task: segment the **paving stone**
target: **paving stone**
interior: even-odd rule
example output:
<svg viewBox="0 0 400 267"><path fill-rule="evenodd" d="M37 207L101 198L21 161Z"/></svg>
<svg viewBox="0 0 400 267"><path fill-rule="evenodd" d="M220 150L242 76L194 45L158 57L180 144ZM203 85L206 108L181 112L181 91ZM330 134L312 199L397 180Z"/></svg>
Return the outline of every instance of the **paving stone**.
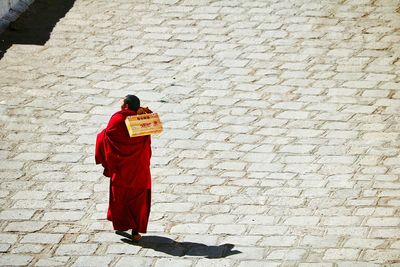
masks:
<svg viewBox="0 0 400 267"><path fill-rule="evenodd" d="M136 256L126 256L128 257L123 257L116 262L116 266L120 267L129 265L138 266L149 267L153 265L154 259L146 257Z"/></svg>
<svg viewBox="0 0 400 267"><path fill-rule="evenodd" d="M262 242L263 246L271 246L280 247L278 246L288 247L293 246L296 241L297 237L295 236L273 236L269 237L266 237Z"/></svg>
<svg viewBox="0 0 400 267"><path fill-rule="evenodd" d="M74 153L65 153L61 154L57 154L51 157L50 157L49 161L60 162L77 162L81 159L82 155Z"/></svg>
<svg viewBox="0 0 400 267"><path fill-rule="evenodd" d="M156 203L152 208L153 211L158 211L177 212L186 212L190 210L193 206L193 204L191 203Z"/></svg>
<svg viewBox="0 0 400 267"><path fill-rule="evenodd" d="M245 232L246 228L244 225L233 225L228 224L224 225L217 225L213 228L212 233L215 234L242 234Z"/></svg>
<svg viewBox="0 0 400 267"><path fill-rule="evenodd" d="M85 234L82 234L78 236L75 241L77 243L86 243L89 239L89 235Z"/></svg>
<svg viewBox="0 0 400 267"><path fill-rule="evenodd" d="M172 227L170 232L173 233L185 233L190 234L188 233L195 234L205 234L208 230L210 226L211 225L205 224L181 224Z"/></svg>
<svg viewBox="0 0 400 267"><path fill-rule="evenodd" d="M31 208L38 209L42 209L46 208L49 204L49 201L35 200L17 200L12 207L17 209L20 208L24 208L29 206Z"/></svg>
<svg viewBox="0 0 400 267"><path fill-rule="evenodd" d="M399 238L399 234L395 231L393 229L387 228L373 228L369 236L371 238ZM362 237L361 235L360 237Z"/></svg>
<svg viewBox="0 0 400 267"><path fill-rule="evenodd" d="M44 259L40 259L36 262L35 266L65 266L69 259L69 257L65 256L55 256L53 257Z"/></svg>
<svg viewBox="0 0 400 267"><path fill-rule="evenodd" d="M251 267L276 267L282 265L278 262L264 260L262 261L250 260L240 261L239 267L246 267L244 266ZM225 266L229 266L231 265L227 265Z"/></svg>
<svg viewBox="0 0 400 267"><path fill-rule="evenodd" d="M198 267L203 267L212 265L213 266L223 267L232 266L234 263L234 261L227 259L201 259L193 266Z"/></svg>
<svg viewBox="0 0 400 267"><path fill-rule="evenodd" d="M0 265L5 266L25 266L29 264L32 260L33 258L32 256L13 254L4 254L0 255Z"/></svg>
<svg viewBox="0 0 400 267"><path fill-rule="evenodd" d="M287 225L309 225L317 225L320 220L320 218L319 217L309 216L299 216L297 217L292 217L285 220L284 224Z"/></svg>
<svg viewBox="0 0 400 267"><path fill-rule="evenodd" d="M95 267L100 266L109 266L110 263L113 259L113 257L109 256L79 256L77 260L71 265L76 267L81 266L91 266Z"/></svg>
<svg viewBox="0 0 400 267"><path fill-rule="evenodd" d="M14 158L17 160L24 160L28 161L31 160L36 161L40 161L46 159L48 156L48 154L44 153L20 153Z"/></svg>
<svg viewBox="0 0 400 267"><path fill-rule="evenodd" d="M120 236L119 236L114 233L111 233L105 232L103 233L99 233L95 234L94 239L94 241L103 243L108 242L114 242L120 240Z"/></svg>
<svg viewBox="0 0 400 267"><path fill-rule="evenodd" d="M245 163L235 162L224 162L215 166L216 169L233 170L242 170L244 169L246 165Z"/></svg>
<svg viewBox="0 0 400 267"><path fill-rule="evenodd" d="M313 263L309 262L311 263L300 263L299 266L304 267L315 267L319 266L324 267L332 267L333 265L333 263Z"/></svg>
<svg viewBox="0 0 400 267"><path fill-rule="evenodd" d="M12 244L13 244L17 241L18 235L14 234L2 233L0 233L0 237L1 243Z"/></svg>
<svg viewBox="0 0 400 267"><path fill-rule="evenodd" d="M24 235L24 236L20 242L23 243L29 243L48 244L55 244L59 243L63 236L62 234L40 233L31 233Z"/></svg>
<svg viewBox="0 0 400 267"><path fill-rule="evenodd" d="M33 178L33 180L46 181L55 181L62 180L66 175L67 174L57 171L50 171L53 170L53 169L56 170L63 168L60 166L51 165L53 166L48 165L50 166L46 166L38 167L38 172L41 171L46 171L48 172L36 174Z"/></svg>
<svg viewBox="0 0 400 267"><path fill-rule="evenodd" d="M338 266L349 266L349 265L358 267L357 266L361 267L362 266L370 267L374 267L378 266L374 263L373 263L366 261L356 260L358 261L344 261L338 262Z"/></svg>
<svg viewBox="0 0 400 267"><path fill-rule="evenodd" d="M256 246L257 242L262 239L262 236L243 236L239 235L241 236L228 236L225 238L223 238L223 242L225 243L237 245L248 246Z"/></svg>
<svg viewBox="0 0 400 267"><path fill-rule="evenodd" d="M2 160L0 163L0 169L5 170L18 170L23 168L24 162L18 161L6 160Z"/></svg>
<svg viewBox="0 0 400 267"><path fill-rule="evenodd" d="M11 198L14 199L40 199L38 200L44 199L48 196L49 192L43 191L19 191Z"/></svg>
<svg viewBox="0 0 400 267"><path fill-rule="evenodd" d="M98 246L98 244L92 244L88 243L86 244L61 244L58 248L55 253L57 255L89 255L93 254L96 250Z"/></svg>
<svg viewBox="0 0 400 267"><path fill-rule="evenodd" d="M169 266L174 266L178 267L183 266L183 267L188 266L192 266L192 261L187 259L158 259L155 263L154 267Z"/></svg>
<svg viewBox="0 0 400 267"><path fill-rule="evenodd" d="M246 215L239 220L240 223L245 224L251 224L268 225L273 225L275 219L273 216L263 215Z"/></svg>
<svg viewBox="0 0 400 267"><path fill-rule="evenodd" d="M355 239L349 239L343 246L347 248L347 247L352 248L367 248L374 249L383 244L384 242L383 240L375 239L359 239L353 238Z"/></svg>
<svg viewBox="0 0 400 267"><path fill-rule="evenodd" d="M333 216L323 220L324 222L322 223L329 225L334 225L338 226L345 225L351 226L352 225L356 226L360 224L361 217L349 216Z"/></svg>
<svg viewBox="0 0 400 267"><path fill-rule="evenodd" d="M27 244L22 244L24 245L20 245L12 249L11 253L32 254L36 254L41 252L44 248L44 246L43 245Z"/></svg>
<svg viewBox="0 0 400 267"><path fill-rule="evenodd" d="M282 260L284 259L289 261L302 260L302 259L306 253L306 250L302 249L282 249L278 250L275 250L270 253L267 257L267 259L274 260Z"/></svg>
<svg viewBox="0 0 400 267"><path fill-rule="evenodd" d="M346 249L342 248L344 249L329 249L325 252L324 259L327 260L354 260L357 258L360 251L359 249Z"/></svg>
<svg viewBox="0 0 400 267"><path fill-rule="evenodd" d="M81 219L85 214L84 212L78 211L48 211L50 212L45 212L42 218L42 220L47 221L77 221Z"/></svg>
<svg viewBox="0 0 400 267"><path fill-rule="evenodd" d="M237 254L231 255L228 257L231 259L240 259L240 261L247 260L257 260L264 259L264 255L265 251L263 248L256 248L239 246L235 246L234 249L234 250L240 252L238 251L242 252Z"/></svg>
<svg viewBox="0 0 400 267"><path fill-rule="evenodd" d="M57 198L59 199L66 200L80 200L89 199L92 194L92 192L87 192L83 191L85 192L61 192L57 194Z"/></svg>
<svg viewBox="0 0 400 267"><path fill-rule="evenodd" d="M122 254L127 255L138 254L141 248L138 246L128 246L124 244L112 244L108 246L106 253L109 254Z"/></svg>
<svg viewBox="0 0 400 267"><path fill-rule="evenodd" d="M399 225L400 224L400 220L399 222L398 218L389 218L384 217L380 218L371 218L367 220L366 225L372 226L383 227L393 226L394 227Z"/></svg>
<svg viewBox="0 0 400 267"><path fill-rule="evenodd" d="M196 178L195 176L169 176L164 179L163 178L163 182L170 184L172 183L173 184L177 183L180 184L190 184L194 182Z"/></svg>
<svg viewBox="0 0 400 267"><path fill-rule="evenodd" d="M78 182L49 182L44 186L44 190L53 191L77 191L82 185L82 183Z"/></svg>
<svg viewBox="0 0 400 267"><path fill-rule="evenodd" d="M0 246L0 252L1 252L3 253L8 251L11 246L10 244L5 244L1 243Z"/></svg>
<svg viewBox="0 0 400 267"><path fill-rule="evenodd" d="M203 244L209 246L216 246L218 245L217 238L218 240L218 236L214 235L210 235L194 234L195 235L188 234L190 235L185 235L183 239L182 238L182 242L197 243Z"/></svg>
<svg viewBox="0 0 400 267"><path fill-rule="evenodd" d="M306 235L301 242L301 244L306 246L322 248L326 247L328 248L337 246L339 242L339 237L335 236L320 236Z"/></svg>
<svg viewBox="0 0 400 267"><path fill-rule="evenodd" d="M0 212L0 219L3 220L26 220L31 219L33 215L35 212L35 210L21 209L7 209Z"/></svg>
<svg viewBox="0 0 400 267"><path fill-rule="evenodd" d="M24 221L22 222L12 222L8 223L4 231L9 232L35 232L40 230L44 228L47 223L46 222L32 221Z"/></svg>
<svg viewBox="0 0 400 267"><path fill-rule="evenodd" d="M83 201L76 201L74 202L70 201L68 202L56 202L53 206L54 209L61 210L83 210L87 208L87 202Z"/></svg>

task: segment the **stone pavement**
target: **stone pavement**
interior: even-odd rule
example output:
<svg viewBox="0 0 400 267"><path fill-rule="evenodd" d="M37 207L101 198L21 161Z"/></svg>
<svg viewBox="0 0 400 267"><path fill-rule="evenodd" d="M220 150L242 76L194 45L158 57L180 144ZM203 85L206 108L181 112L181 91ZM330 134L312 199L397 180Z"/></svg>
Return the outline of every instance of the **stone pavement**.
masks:
<svg viewBox="0 0 400 267"><path fill-rule="evenodd" d="M257 266L400 266L400 159L399 155L400 105L400 17L397 0L327 0L317 1L295 0L180 0L76 0L75 5L57 25L45 46L13 45L0 62L0 204L0 265L61 266ZM145 105L158 112L165 124L165 133L153 139L153 202L149 232L142 243L131 245L124 236L115 234L105 216L108 198L108 181L94 163L93 155L95 135L119 107L118 100L128 93L138 94Z"/></svg>

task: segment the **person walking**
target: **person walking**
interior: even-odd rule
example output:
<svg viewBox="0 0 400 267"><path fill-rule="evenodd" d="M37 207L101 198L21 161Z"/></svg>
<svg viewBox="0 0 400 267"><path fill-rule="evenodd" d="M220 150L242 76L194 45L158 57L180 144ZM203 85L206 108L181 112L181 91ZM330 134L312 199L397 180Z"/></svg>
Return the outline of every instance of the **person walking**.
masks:
<svg viewBox="0 0 400 267"><path fill-rule="evenodd" d="M135 137L130 137L125 122L126 117L139 114L152 113L148 108L140 107L140 99L134 95L128 95L121 100L121 110L112 115L106 128L97 135L95 150L95 158L96 164L101 164L104 168L103 174L110 178L109 207L108 205L107 219L112 222L114 230L119 231L125 231L132 230L132 241L138 241L141 237L140 233L146 233L149 219L151 203L151 184L150 161L152 153L151 148L151 139L150 135Z"/></svg>

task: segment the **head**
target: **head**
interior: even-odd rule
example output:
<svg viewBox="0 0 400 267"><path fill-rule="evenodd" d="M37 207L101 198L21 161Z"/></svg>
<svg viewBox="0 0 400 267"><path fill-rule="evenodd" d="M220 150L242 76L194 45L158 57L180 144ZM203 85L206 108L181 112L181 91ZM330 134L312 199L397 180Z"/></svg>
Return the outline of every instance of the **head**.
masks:
<svg viewBox="0 0 400 267"><path fill-rule="evenodd" d="M124 109L137 110L140 106L140 102L139 98L134 95L126 95L121 101L121 109L124 110Z"/></svg>

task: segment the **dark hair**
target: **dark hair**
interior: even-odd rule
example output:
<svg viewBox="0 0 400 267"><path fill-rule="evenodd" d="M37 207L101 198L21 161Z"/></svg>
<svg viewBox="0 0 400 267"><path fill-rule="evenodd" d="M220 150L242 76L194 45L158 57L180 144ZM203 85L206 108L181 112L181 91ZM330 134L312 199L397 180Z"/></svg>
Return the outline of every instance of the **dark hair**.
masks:
<svg viewBox="0 0 400 267"><path fill-rule="evenodd" d="M131 110L137 110L140 106L140 101L138 97L134 95L126 95L124 99L124 104L128 104L128 108Z"/></svg>

